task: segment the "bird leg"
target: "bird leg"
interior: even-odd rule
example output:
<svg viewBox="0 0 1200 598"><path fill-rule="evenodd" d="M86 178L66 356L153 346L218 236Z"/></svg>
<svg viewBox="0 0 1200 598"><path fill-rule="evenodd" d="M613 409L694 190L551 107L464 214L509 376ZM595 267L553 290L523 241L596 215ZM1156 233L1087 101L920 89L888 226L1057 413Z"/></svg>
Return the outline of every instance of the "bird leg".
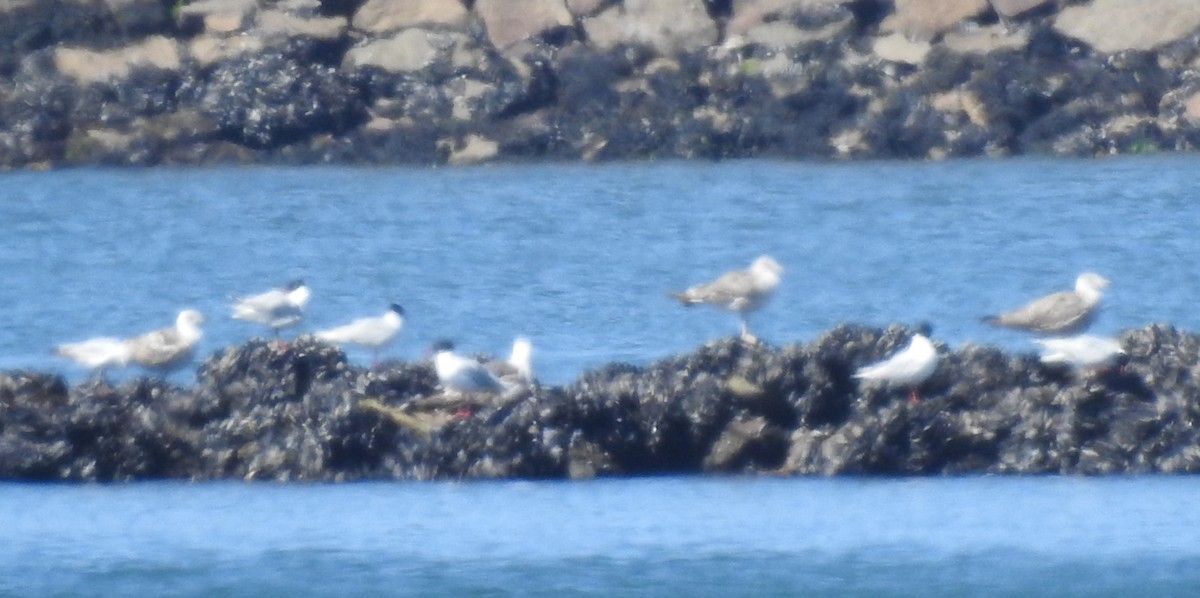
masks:
<svg viewBox="0 0 1200 598"><path fill-rule="evenodd" d="M108 372L106 368L102 367L96 370L93 374L92 379L97 382L105 390L111 390L112 386L109 381L108 376Z"/></svg>
<svg viewBox="0 0 1200 598"><path fill-rule="evenodd" d="M274 334L274 341L277 348L281 351L286 351L289 347L288 343L281 340L280 336L280 332L278 328L273 328Z"/></svg>
<svg viewBox="0 0 1200 598"><path fill-rule="evenodd" d="M910 387L909 398L909 403L912 405L916 405L921 402L918 391L917 387Z"/></svg>
<svg viewBox="0 0 1200 598"><path fill-rule="evenodd" d="M754 335L749 332L746 320L745 318L740 318L740 339L747 344L756 344L760 341Z"/></svg>

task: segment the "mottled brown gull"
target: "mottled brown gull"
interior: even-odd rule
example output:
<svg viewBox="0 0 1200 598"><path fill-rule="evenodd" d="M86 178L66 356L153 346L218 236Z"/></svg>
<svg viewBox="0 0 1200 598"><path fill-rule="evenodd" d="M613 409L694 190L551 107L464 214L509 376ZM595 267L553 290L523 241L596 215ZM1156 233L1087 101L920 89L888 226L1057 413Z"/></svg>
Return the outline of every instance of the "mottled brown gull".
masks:
<svg viewBox="0 0 1200 598"><path fill-rule="evenodd" d="M204 321L203 315L194 310L188 309L180 312L177 317L175 326L148 333L125 341L129 351L129 361L146 368L165 372L179 368L192 360L194 347L203 335L199 327Z"/></svg>
<svg viewBox="0 0 1200 598"><path fill-rule="evenodd" d="M694 286L684 291L670 294L686 306L698 304L707 304L734 312L740 320L742 339L750 341L757 340L748 332L747 319L748 314L760 308L769 300L779 283L783 269L772 257L764 255L757 258L748 269L727 272L711 282Z"/></svg>
<svg viewBox="0 0 1200 598"><path fill-rule="evenodd" d="M1038 299L1016 310L994 316L985 317L983 321L994 326L1026 330L1041 334L1073 334L1086 330L1095 319L1103 295L1102 290L1109 286L1110 281L1095 273L1085 272L1077 278L1074 290L1058 292Z"/></svg>

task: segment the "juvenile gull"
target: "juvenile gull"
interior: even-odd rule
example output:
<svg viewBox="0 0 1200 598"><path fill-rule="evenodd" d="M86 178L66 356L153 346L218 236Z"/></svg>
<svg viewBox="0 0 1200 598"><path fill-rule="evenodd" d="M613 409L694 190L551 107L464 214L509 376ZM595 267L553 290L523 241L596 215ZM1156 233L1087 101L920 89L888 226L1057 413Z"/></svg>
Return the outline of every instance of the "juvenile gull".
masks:
<svg viewBox="0 0 1200 598"><path fill-rule="evenodd" d="M1038 299L1016 310L994 316L985 317L983 321L994 326L1026 330L1042 334L1073 334L1087 329L1095 319L1102 296L1102 291L1110 285L1110 281L1095 273L1087 272L1077 277L1074 290L1058 292Z"/></svg>
<svg viewBox="0 0 1200 598"><path fill-rule="evenodd" d="M906 348L883 361L858 369L853 376L858 379L879 381L891 385L908 386L910 391L909 398L912 403L919 403L918 387L932 375L936 368L939 360L936 349L927 336L930 332L928 326L921 326Z"/></svg>
<svg viewBox="0 0 1200 598"><path fill-rule="evenodd" d="M203 335L199 327L204 321L203 315L194 310L188 309L180 312L176 320L175 326L148 333L126 341L130 362L149 369L167 372L183 366L192 359L194 347Z"/></svg>
<svg viewBox="0 0 1200 598"><path fill-rule="evenodd" d="M1058 363L1065 364L1077 371L1101 369L1117 364L1127 354L1118 340L1088 335L1080 335L1075 337L1040 339L1034 341L1044 349L1041 358L1042 363L1053 364Z"/></svg>
<svg viewBox="0 0 1200 598"><path fill-rule="evenodd" d="M124 367L128 364L130 357L129 347L124 340L110 337L100 337L79 342L59 345L55 351L56 355L69 359L91 370L94 375L98 375L103 381L107 369L111 367Z"/></svg>
<svg viewBox="0 0 1200 598"><path fill-rule="evenodd" d="M342 326L315 333L316 338L338 344L353 344L370 348L373 354L373 364L378 366L380 349L394 339L400 331L404 322L404 309L398 304L392 303L387 311L382 316L361 318Z"/></svg>
<svg viewBox="0 0 1200 598"><path fill-rule="evenodd" d="M757 258L748 269L727 272L711 282L694 286L684 291L670 294L686 306L698 304L707 304L734 312L740 320L742 340L755 341L755 337L749 333L747 323L748 314L762 307L772 295L779 283L783 269L772 257L764 255Z"/></svg>
<svg viewBox="0 0 1200 598"><path fill-rule="evenodd" d="M302 280L294 280L281 289L274 289L263 293L238 300L233 307L232 318L255 322L270 327L278 339L280 329L292 326L300 322L304 315L304 310L311 294L308 288Z"/></svg>
<svg viewBox="0 0 1200 598"><path fill-rule="evenodd" d="M445 392L458 395L484 393L500 394L506 390L505 385L491 373L477 360L457 355L453 351L453 345L450 341L442 340L434 344L431 349L434 353L434 368L439 381Z"/></svg>

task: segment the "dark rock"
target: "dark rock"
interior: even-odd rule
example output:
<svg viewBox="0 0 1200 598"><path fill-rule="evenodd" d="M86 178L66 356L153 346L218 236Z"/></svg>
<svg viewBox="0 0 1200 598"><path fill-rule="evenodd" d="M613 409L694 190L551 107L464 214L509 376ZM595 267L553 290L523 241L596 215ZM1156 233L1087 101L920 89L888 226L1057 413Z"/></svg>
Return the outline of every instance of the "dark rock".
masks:
<svg viewBox="0 0 1200 598"><path fill-rule="evenodd" d="M219 64L198 88L200 111L215 118L219 128L228 139L257 148L273 148L320 134L345 132L360 123L366 114L358 88L332 67L299 62L282 52L271 51L260 55L239 58Z"/></svg>
<svg viewBox="0 0 1200 598"><path fill-rule="evenodd" d="M5 157L0 163L12 165L32 164L60 160L65 154L66 140L72 129L71 112L74 108L77 89L64 81L53 79L16 81L13 87L0 92L4 99L0 106L0 150Z"/></svg>
<svg viewBox="0 0 1200 598"><path fill-rule="evenodd" d="M242 479L338 481L364 479L553 478L712 472L750 472L795 474L924 475L978 473L1188 473L1200 471L1199 336L1159 325L1126 332L1122 338L1130 359L1122 369L1083 375L1040 363L1035 356L971 345L943 353L937 372L920 387L921 402L910 404L906 389L859 385L853 371L904 347L914 331L900 325L882 329L843 324L806 345L779 348L724 339L644 367L615 364L585 373L568 386L543 388L504 398L442 396L429 363L390 363L373 372L350 366L341 351L304 337L286 348L260 339L215 353L199 366L195 388L181 388L145 378L114 388L97 379L69 388L59 376L21 372L0 373L0 478L29 480Z"/></svg>
<svg viewBox="0 0 1200 598"><path fill-rule="evenodd" d="M1200 105L1194 73L1200 34L1189 29L1195 10L1176 15L1119 2L972 1L948 13L929 3L858 0L819 3L692 1L676 6L608 0L534 3L529 22L512 21L501 3L403 3L324 0L314 3L236 3L229 16L218 6L188 8L170 0L17 0L0 7L0 77L12 84L0 87L0 168L72 164L197 164L213 162L458 164L487 160L789 157L794 158L941 158L1035 153L1080 156L1192 150L1200 146ZM1124 22L1156 25L1126 31ZM897 29L922 36L917 44Z"/></svg>

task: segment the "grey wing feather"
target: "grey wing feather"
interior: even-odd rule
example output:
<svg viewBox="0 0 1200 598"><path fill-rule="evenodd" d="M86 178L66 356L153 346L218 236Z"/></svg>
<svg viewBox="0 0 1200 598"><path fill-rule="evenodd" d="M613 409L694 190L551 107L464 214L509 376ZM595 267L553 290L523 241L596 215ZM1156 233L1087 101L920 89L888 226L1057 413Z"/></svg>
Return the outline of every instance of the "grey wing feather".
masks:
<svg viewBox="0 0 1200 598"><path fill-rule="evenodd" d="M473 387L481 390L498 392L503 390L503 385L490 373L481 364L477 367L472 367L464 369L461 374L469 380L469 384Z"/></svg>
<svg viewBox="0 0 1200 598"><path fill-rule="evenodd" d="M271 290L254 296L243 298L236 303L238 307L248 308L257 311L272 311L282 305L287 303L287 294L278 290Z"/></svg>
<svg viewBox="0 0 1200 598"><path fill-rule="evenodd" d="M1089 324L1095 306L1086 304L1075 292L1060 292L1039 299L1017 310L1000 315L993 320L995 324L1003 326L1021 328L1042 332L1067 332L1076 330Z"/></svg>
<svg viewBox="0 0 1200 598"><path fill-rule="evenodd" d="M289 326L299 321L303 316L303 310L295 305L289 303L285 303L272 309L270 313L270 318L272 326L279 327Z"/></svg>
<svg viewBox="0 0 1200 598"><path fill-rule="evenodd" d="M130 360L147 367L168 367L189 356L191 347L182 345L180 336L177 330L170 328L148 333L128 341L130 350Z"/></svg>
<svg viewBox="0 0 1200 598"><path fill-rule="evenodd" d="M275 328L280 328L290 326L303 318L303 309L290 301L287 293L277 290L273 290L254 296L242 299L235 304L233 318L259 322Z"/></svg>
<svg viewBox="0 0 1200 598"><path fill-rule="evenodd" d="M726 304L755 292L753 277L745 271L733 271L727 273L710 283L695 286L688 289L679 295L680 300L691 303L709 303Z"/></svg>

